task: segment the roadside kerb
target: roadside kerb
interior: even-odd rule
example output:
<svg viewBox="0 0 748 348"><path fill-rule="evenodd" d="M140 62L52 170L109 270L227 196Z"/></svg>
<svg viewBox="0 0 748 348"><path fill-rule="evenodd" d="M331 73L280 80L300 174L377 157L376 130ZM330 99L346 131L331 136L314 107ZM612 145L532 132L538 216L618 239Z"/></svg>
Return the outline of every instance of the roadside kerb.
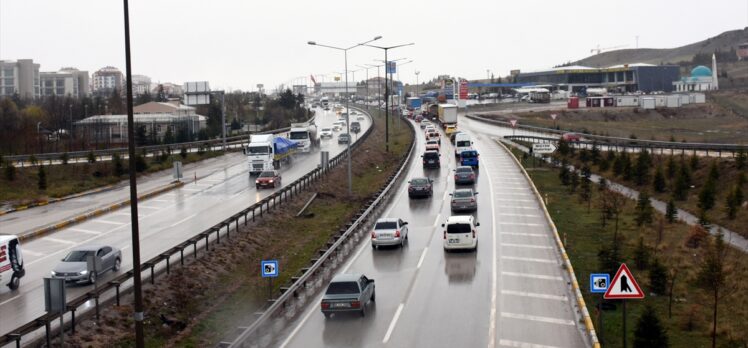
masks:
<svg viewBox="0 0 748 348"><path fill-rule="evenodd" d="M42 200L25 205L19 206L8 210L0 211L0 216L15 212L21 211L32 208L42 206L84 196L94 194L113 189L118 186L115 184L104 186L94 189L62 197Z"/></svg>
<svg viewBox="0 0 748 348"><path fill-rule="evenodd" d="M25 242L33 239L41 237L53 232L104 214L127 206L131 203L129 199L87 212L57 223L38 229L18 234L18 239ZM138 196L138 200L143 200L177 188L183 186L184 182L174 182Z"/></svg>
<svg viewBox="0 0 748 348"><path fill-rule="evenodd" d="M192 253L195 260L199 250L204 249L206 253L210 251L211 242L221 244L221 234L225 229L224 238L230 239L229 233L234 225L234 231L238 231L239 223L243 216L245 227L249 221L254 221L280 204L286 202L292 197L309 188L313 182L318 180L346 159L348 152L344 151L329 160L327 168L319 166L298 179L270 195L211 227L141 264L142 273L150 271L150 277L143 277L155 284L155 277L165 270L168 275L170 271L170 258L176 254L180 259L180 265L184 265L185 255ZM98 286L97 290L92 290L67 302L67 310L63 315L63 319L70 312L70 320L64 323L66 328L74 328L76 324L76 315L79 319L82 314L76 314L80 306L98 297L108 296L110 301L113 297L119 303L120 295L131 290L132 285L130 281L134 273L132 269L111 280ZM15 342L19 347L23 337L48 326L54 326L61 316L56 314L45 314L23 325L0 336L0 346ZM352 149L356 148L367 138L374 128L374 118L369 115L372 125L351 145ZM85 307L80 310L86 313L91 311L91 307ZM59 327L51 327L52 333L59 332ZM39 339L36 335L27 342ZM109 303L105 300L101 305Z"/></svg>
<svg viewBox="0 0 748 348"><path fill-rule="evenodd" d="M557 229L550 215L543 199L539 191L525 169L511 151L500 141L496 141L511 157L522 172L525 178L530 185L536 197L553 232L556 243L563 259L564 264L570 278L573 291L575 295L579 309L581 312L588 335L593 348L600 348L600 344L597 337L596 332L577 281L573 267L567 254L561 238Z"/></svg>
<svg viewBox="0 0 748 348"><path fill-rule="evenodd" d="M392 195L397 193L392 189L402 184L409 164L413 157L416 142L414 136L407 154L401 158L398 171L389 177L384 187L380 189L375 198L362 208L360 213L355 215L349 223L327 244L329 248L319 251L319 256L311 260L311 266L303 269L301 275L292 277L293 284L282 288L282 294L277 299L269 300L269 307L263 311L259 318L247 327L239 328L242 332L230 342L226 341L219 343L219 347L238 347L255 346L264 347L271 346L278 337L280 332L301 313L307 299L316 291L321 291L324 279L331 277L334 270L342 263L344 258L355 248L355 244L360 239L362 234L366 235L373 223L373 218L385 207ZM406 122L411 131L415 136L415 130L411 122Z"/></svg>

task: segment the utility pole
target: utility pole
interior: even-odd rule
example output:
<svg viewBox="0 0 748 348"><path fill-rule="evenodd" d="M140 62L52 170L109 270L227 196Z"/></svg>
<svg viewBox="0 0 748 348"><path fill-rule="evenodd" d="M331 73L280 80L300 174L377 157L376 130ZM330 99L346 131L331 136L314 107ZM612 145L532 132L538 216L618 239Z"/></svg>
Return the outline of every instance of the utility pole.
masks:
<svg viewBox="0 0 748 348"><path fill-rule="evenodd" d="M416 93L415 97L419 97L420 95L419 86L419 82L418 78L419 78L420 71L415 71L416 79Z"/></svg>

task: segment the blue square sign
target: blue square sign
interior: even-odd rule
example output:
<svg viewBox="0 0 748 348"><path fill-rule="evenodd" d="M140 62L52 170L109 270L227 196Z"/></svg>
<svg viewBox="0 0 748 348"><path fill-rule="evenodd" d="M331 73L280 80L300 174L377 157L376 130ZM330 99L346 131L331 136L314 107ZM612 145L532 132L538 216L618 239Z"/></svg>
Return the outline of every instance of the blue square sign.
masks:
<svg viewBox="0 0 748 348"><path fill-rule="evenodd" d="M278 262L277 260L265 260L261 261L261 269L262 277L278 277L279 273Z"/></svg>
<svg viewBox="0 0 748 348"><path fill-rule="evenodd" d="M590 274L590 293L605 293L608 288L610 281L610 274L596 274L592 273L594 274Z"/></svg>

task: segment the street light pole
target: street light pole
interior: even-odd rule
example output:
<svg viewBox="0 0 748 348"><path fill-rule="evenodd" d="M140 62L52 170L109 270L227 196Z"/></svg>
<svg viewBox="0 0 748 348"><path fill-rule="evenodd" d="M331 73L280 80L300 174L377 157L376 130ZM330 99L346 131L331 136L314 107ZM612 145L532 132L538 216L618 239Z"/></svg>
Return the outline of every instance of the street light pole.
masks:
<svg viewBox="0 0 748 348"><path fill-rule="evenodd" d="M409 44L404 44L386 47L378 46L367 44L365 46L376 48L384 50L385 56L385 99L386 97L385 104L386 109L385 113L386 119L385 125L386 131L385 137L386 143L386 152L389 152L389 102L388 93L387 78L387 74L389 69L388 58L388 50L391 49L407 46L414 45L414 43L407 43Z"/></svg>
<svg viewBox="0 0 748 348"><path fill-rule="evenodd" d="M129 160L128 159L129 169L131 220L132 248L134 295L135 346L139 348L144 347L143 312L140 255L138 209L135 157L135 147L134 126L132 85L131 64L130 41L129 18L129 9L128 0L123 0L124 5L125 47L127 95L128 148Z"/></svg>
<svg viewBox="0 0 748 348"><path fill-rule="evenodd" d="M346 109L346 121L348 140L346 148L347 158L348 191L349 196L352 196L352 167L351 148L350 127L350 123L349 116L350 118L349 102L350 98L348 96L348 81L347 58L347 51L356 47L362 46L381 38L381 36L376 36L371 40L345 48L319 44L314 41L308 41L309 45L319 46L339 50L344 52L345 78Z"/></svg>
<svg viewBox="0 0 748 348"><path fill-rule="evenodd" d="M419 82L418 78L419 78L420 71L415 71L416 79L416 93L415 97L420 97L419 86Z"/></svg>
<svg viewBox="0 0 748 348"><path fill-rule="evenodd" d="M68 136L69 140L69 150L67 151L73 151L72 146L73 126L72 112L73 112L73 104L69 105L69 132Z"/></svg>

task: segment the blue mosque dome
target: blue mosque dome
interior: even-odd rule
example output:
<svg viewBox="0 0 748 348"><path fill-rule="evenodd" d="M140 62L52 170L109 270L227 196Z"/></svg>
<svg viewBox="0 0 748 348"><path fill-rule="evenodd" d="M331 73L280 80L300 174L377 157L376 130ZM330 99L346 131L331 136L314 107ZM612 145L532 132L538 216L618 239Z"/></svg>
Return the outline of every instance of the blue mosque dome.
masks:
<svg viewBox="0 0 748 348"><path fill-rule="evenodd" d="M695 67L691 72L691 77L712 77L712 71L708 67L702 65Z"/></svg>

